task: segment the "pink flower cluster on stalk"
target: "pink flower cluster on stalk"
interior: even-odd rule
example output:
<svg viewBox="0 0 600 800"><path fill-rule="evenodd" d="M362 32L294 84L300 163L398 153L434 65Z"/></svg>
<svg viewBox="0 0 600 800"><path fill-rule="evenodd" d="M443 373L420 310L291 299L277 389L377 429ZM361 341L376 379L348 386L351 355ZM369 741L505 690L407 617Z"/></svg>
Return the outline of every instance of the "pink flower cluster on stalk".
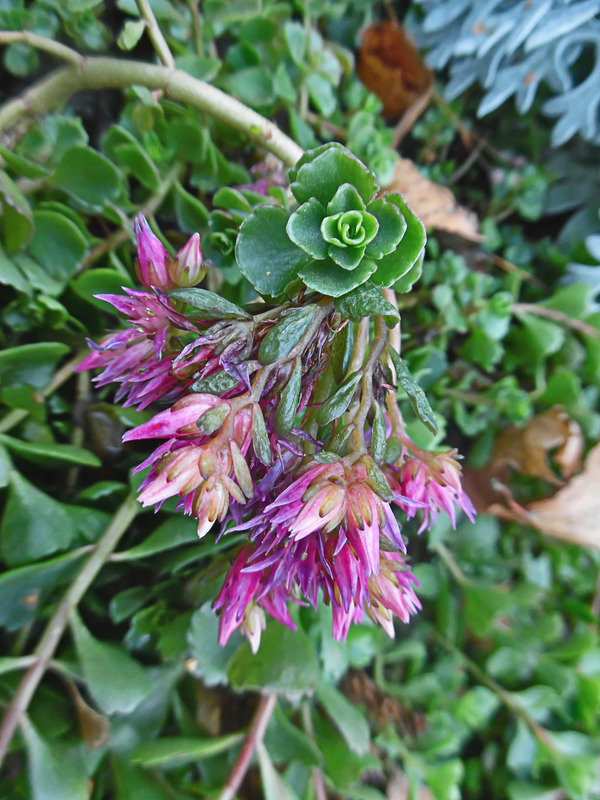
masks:
<svg viewBox="0 0 600 800"><path fill-rule="evenodd" d="M247 637L255 653L268 615L294 630L293 604L328 604L333 612L333 637L345 640L351 625L368 617L394 637L394 617L406 623L420 608L416 579L409 569L400 520L423 514L419 532L431 526L439 512L446 512L455 527L457 510L473 519L474 509L461 487L461 470L454 451L435 453L419 449L397 426L393 433L401 442L401 454L393 463L384 463L366 435L367 412L357 424L360 395L329 427L315 424L315 392L330 360L333 342L344 324L327 297L314 300L310 314L295 317L304 325L295 340L265 357L264 349L280 325L289 337L291 315L307 307L291 304L251 317L245 312L215 321L215 314L185 313L180 300L164 292L200 280L204 273L199 237L196 233L175 258L169 254L141 216L135 227L138 246L138 274L147 290L100 296L126 317L129 327L104 339L83 362L80 369L102 368L96 384L119 383L117 399L142 408L158 400L169 406L124 436L124 441L162 440L137 470L150 469L140 488L140 503L158 508L169 498L178 498L178 510L196 519L200 538L219 525L219 534L244 533L247 542L237 549L214 607L220 616L219 643L224 645L236 629ZM343 423L361 425L352 445L331 445ZM390 390L383 372L371 374L373 398ZM280 413L292 394L294 402L290 419L284 425Z"/></svg>

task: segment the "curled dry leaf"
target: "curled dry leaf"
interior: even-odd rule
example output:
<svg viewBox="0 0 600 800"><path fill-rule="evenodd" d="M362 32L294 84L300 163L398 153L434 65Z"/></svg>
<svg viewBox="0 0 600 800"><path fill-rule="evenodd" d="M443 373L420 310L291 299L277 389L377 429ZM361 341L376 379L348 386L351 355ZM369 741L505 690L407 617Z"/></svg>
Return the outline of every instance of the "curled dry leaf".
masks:
<svg viewBox="0 0 600 800"><path fill-rule="evenodd" d="M400 158L397 163L394 178L387 191L401 193L408 204L422 220L426 228L445 231L475 242L482 241L483 237L478 232L478 220L475 214L459 205L450 189L433 182L423 176L412 161Z"/></svg>
<svg viewBox="0 0 600 800"><path fill-rule="evenodd" d="M105 745L109 738L110 734L110 725L107 717L99 713L88 704L82 696L76 684L70 678L66 678L66 682L71 696L73 700L83 741L90 750L95 750Z"/></svg>
<svg viewBox="0 0 600 800"><path fill-rule="evenodd" d="M553 457L563 479L568 479L578 471L581 467L584 442L580 426L566 414L561 407L557 406L542 414L534 417L525 425L521 427L511 426L499 436L495 444L491 465L493 472L497 474L504 465L509 465L526 475L539 477L557 485L562 484L550 466L549 451L558 450Z"/></svg>
<svg viewBox="0 0 600 800"><path fill-rule="evenodd" d="M551 497L532 503L523 510L512 503L510 509L495 503L489 507L487 512L509 520L533 526L544 534L577 544L600 549L600 443L588 455L583 472L574 477Z"/></svg>
<svg viewBox="0 0 600 800"><path fill-rule="evenodd" d="M427 91L432 82L432 74L421 58L417 49L401 26L391 22L382 22L364 29L362 36L362 41L358 56L357 68L359 76L367 88L376 94L383 101L383 115L390 120L398 119L422 95Z"/></svg>

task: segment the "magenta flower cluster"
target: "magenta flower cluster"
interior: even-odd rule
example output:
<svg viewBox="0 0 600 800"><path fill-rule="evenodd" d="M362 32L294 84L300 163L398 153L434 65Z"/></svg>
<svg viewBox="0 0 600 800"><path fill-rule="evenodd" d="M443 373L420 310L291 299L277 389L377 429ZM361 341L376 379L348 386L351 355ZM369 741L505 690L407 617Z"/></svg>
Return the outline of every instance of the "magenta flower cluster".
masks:
<svg viewBox="0 0 600 800"><path fill-rule="evenodd" d="M313 297L313 310L301 317L302 298L272 309L258 305L258 312L215 320L215 315L186 309L179 293L168 297L168 291L199 282L206 270L197 233L174 258L140 216L135 228L138 247L138 274L146 290L103 296L128 321L128 327L103 339L82 363L80 369L101 368L96 384L118 383L117 400L140 409L160 400L167 407L125 435L124 440L159 440L158 446L137 470L149 470L140 488L140 503L158 508L169 498L177 498L180 511L196 519L200 538L217 526L218 536L244 532L247 541L233 553L232 562L214 606L220 617L219 643L224 645L236 629L246 636L256 652L268 615L294 630L294 604L331 605L334 638L345 639L351 625L368 617L393 637L395 616L406 623L419 609L418 584L408 567L401 521L422 514L421 530L430 527L440 510L448 514L454 526L458 509L473 519L474 509L461 487L461 471L454 452L430 453L414 446L396 416L394 425L386 414L387 437L395 437L401 453L390 463L371 453L368 406L390 388L382 370L368 370L338 418L324 427L314 420L324 400L315 396L331 356L333 341L346 324L327 297ZM294 399L290 425L283 425L280 406L289 403ZM345 423L355 437L332 444ZM292 325L302 328L291 340Z"/></svg>

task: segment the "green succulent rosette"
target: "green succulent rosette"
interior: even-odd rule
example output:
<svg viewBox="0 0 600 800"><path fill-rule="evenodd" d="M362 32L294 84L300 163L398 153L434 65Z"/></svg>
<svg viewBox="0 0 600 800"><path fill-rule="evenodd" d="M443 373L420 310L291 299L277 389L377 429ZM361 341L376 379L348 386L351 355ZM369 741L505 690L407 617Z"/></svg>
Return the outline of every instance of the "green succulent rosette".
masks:
<svg viewBox="0 0 600 800"><path fill-rule="evenodd" d="M374 174L342 145L333 143L308 151L290 172L290 189L298 205L292 210L271 206L261 206L242 224L236 245L236 258L242 272L261 294L279 296L292 286L301 284L325 295L340 297L368 282L370 286L391 287L406 276L408 289L418 277L426 238L424 227L397 192L377 198L378 185Z"/></svg>

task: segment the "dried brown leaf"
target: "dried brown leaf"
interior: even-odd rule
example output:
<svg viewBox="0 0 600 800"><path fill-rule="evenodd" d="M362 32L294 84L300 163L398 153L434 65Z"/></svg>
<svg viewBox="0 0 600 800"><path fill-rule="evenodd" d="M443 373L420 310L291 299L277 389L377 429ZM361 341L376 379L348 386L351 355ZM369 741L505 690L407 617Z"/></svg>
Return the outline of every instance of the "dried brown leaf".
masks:
<svg viewBox="0 0 600 800"><path fill-rule="evenodd" d="M492 471L496 472L505 465L509 465L526 475L537 476L557 485L562 484L550 466L549 453L553 450L557 450L554 459L564 479L568 479L580 469L584 443L583 437L579 425L567 415L561 407L556 406L543 414L533 417L524 427L511 426L497 438L491 464Z"/></svg>
<svg viewBox="0 0 600 800"><path fill-rule="evenodd" d="M382 22L365 29L362 35L362 41L358 56L357 69L359 76L367 88L374 92L383 101L383 115L390 120L397 119L414 104L417 99L427 91L432 82L432 74L423 61L418 51L401 26L392 22Z"/></svg>
<svg viewBox="0 0 600 800"><path fill-rule="evenodd" d="M90 750L95 750L105 745L110 736L110 724L107 718L92 708L83 698L75 682L69 678L65 678L67 685L75 706L79 726L83 741Z"/></svg>
<svg viewBox="0 0 600 800"><path fill-rule="evenodd" d="M445 231L475 242L481 241L483 237L478 233L478 220L476 215L458 204L450 189L435 183L423 176L412 161L400 158L397 163L394 178L387 191L402 193L409 205L421 219L427 228Z"/></svg>

